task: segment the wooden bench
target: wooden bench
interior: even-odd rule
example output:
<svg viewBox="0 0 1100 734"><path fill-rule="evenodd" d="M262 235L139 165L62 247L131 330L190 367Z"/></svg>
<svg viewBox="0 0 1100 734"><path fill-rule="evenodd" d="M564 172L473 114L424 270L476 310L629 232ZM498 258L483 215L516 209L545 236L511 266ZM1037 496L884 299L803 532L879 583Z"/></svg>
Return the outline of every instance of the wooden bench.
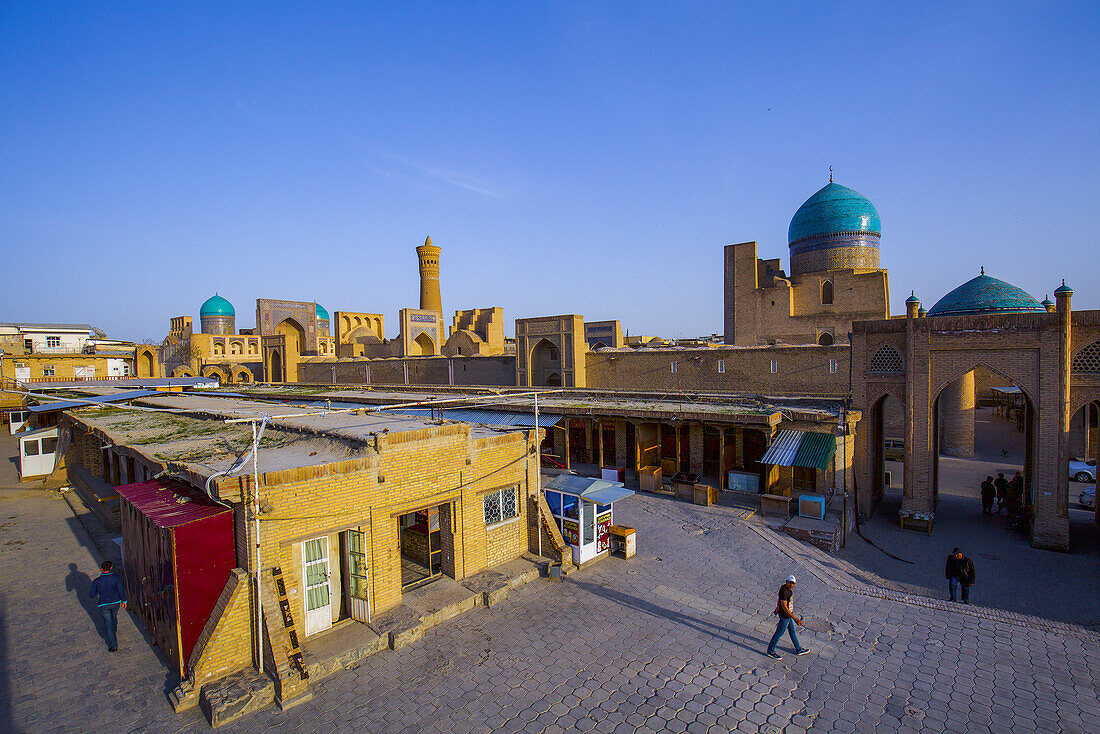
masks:
<svg viewBox="0 0 1100 734"><path fill-rule="evenodd" d="M780 515L786 518L790 518L790 505L794 498L782 495L766 494L761 494L761 514L765 516L770 515Z"/></svg>

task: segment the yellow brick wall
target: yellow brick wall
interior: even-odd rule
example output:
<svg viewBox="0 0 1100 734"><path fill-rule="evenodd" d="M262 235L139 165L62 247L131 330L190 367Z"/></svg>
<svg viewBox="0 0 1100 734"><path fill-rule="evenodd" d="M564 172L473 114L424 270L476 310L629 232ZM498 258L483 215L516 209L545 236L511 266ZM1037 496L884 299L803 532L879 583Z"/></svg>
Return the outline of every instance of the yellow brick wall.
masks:
<svg viewBox="0 0 1100 734"><path fill-rule="evenodd" d="M196 644L189 661L189 679L198 690L206 682L218 679L244 669L252 663L253 632L251 609L252 605L249 578L243 569L238 568L233 570Z"/></svg>

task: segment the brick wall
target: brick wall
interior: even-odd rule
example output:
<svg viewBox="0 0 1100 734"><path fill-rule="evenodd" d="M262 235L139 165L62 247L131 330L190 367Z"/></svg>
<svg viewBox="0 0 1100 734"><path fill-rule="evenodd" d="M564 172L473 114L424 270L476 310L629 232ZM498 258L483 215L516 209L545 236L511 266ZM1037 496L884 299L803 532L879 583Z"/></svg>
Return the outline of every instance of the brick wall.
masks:
<svg viewBox="0 0 1100 734"><path fill-rule="evenodd" d="M348 359L336 361L300 362L298 368L299 382L317 384L438 385L456 385L515 385L515 356L467 356L384 359ZM408 372L408 379L406 384L406 367Z"/></svg>

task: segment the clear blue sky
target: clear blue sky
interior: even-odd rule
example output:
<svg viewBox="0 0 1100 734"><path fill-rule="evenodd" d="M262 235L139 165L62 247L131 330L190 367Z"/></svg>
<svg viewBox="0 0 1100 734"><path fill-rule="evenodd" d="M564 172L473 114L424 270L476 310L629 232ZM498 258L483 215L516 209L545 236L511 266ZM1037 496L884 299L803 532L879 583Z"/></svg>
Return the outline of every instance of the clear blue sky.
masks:
<svg viewBox="0 0 1100 734"><path fill-rule="evenodd" d="M928 306L981 267L1041 298L1067 277L1078 308L1100 308L1100 254L1096 220L1100 191L1100 6L1096 3L822 3L736 8L733 3L226 3L4 3L0 3L0 233L3 244L3 321L88 321L121 338L161 340L173 315L192 314L216 290L236 305L239 327L252 327L257 296L317 301L332 310L384 312L393 337L398 308L418 305L415 247L428 235L441 247L443 309L503 306L507 320L525 316L578 312L591 320L618 318L631 333L688 336L722 331L722 245L757 239L763 257L787 257L786 228L797 206L827 181L828 171L875 202L883 222L882 263L889 269L893 312L914 289Z"/></svg>

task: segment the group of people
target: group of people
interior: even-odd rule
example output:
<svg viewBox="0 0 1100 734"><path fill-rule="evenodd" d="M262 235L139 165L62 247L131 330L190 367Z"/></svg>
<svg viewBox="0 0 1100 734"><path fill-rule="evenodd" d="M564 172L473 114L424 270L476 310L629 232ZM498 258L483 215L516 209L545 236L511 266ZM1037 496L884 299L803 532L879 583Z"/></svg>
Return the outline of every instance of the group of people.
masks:
<svg viewBox="0 0 1100 734"><path fill-rule="evenodd" d="M1017 524L1024 516L1024 483L1021 471L1017 471L1011 480L1007 480L1002 472L998 474L996 479L988 475L981 485L982 512L987 515L1000 514L1005 510L1010 526ZM993 507L996 500L996 508Z"/></svg>

